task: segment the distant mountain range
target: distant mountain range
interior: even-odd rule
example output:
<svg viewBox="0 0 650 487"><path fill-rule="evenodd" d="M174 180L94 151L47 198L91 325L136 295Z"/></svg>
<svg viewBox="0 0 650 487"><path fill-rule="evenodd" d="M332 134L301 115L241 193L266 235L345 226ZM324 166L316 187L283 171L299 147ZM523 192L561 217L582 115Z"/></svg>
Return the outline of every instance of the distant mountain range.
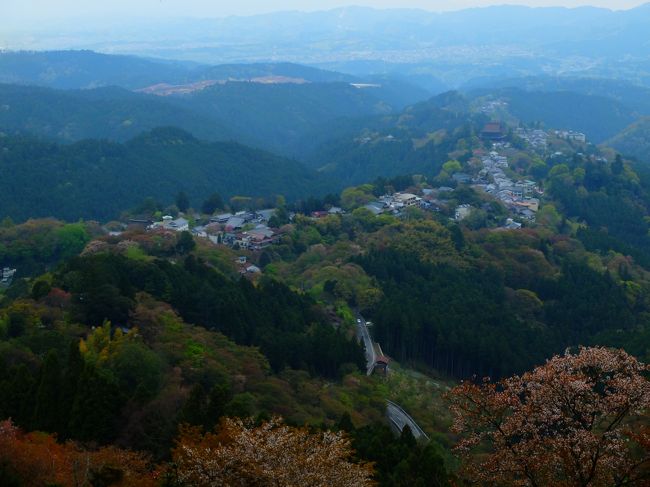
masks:
<svg viewBox="0 0 650 487"><path fill-rule="evenodd" d="M505 101L508 122L541 123L548 128L583 131L591 143L607 142L627 154L645 159L647 123L643 117L650 116L650 89L624 80L562 76L490 77L475 80L465 85L462 92L448 92L431 98L428 90L394 77L356 76L288 63L270 63L209 66L178 62L161 62L129 56L112 56L86 51L0 53L0 79L14 84L0 84L0 132L38 136L65 143L101 138L123 143L157 127L172 126L192 134L197 139L215 142L233 141L299 160L337 187L362 182L375 177L412 173L436 173L454 148L455 132L468 124L476 127L501 113L476 114L483 103L490 100Z"/></svg>
<svg viewBox="0 0 650 487"><path fill-rule="evenodd" d="M633 9L618 11L590 7L572 8L531 8L519 6L499 6L438 13L420 10L349 7L317 12L283 12L247 17L231 17L216 19L176 19L143 23L124 19L103 21L105 29L81 29L75 25L52 32L11 32L9 48L21 49L70 48L90 48L101 51L214 64L252 62L291 62L321 66L356 74L400 74L430 87L455 87L474 78L489 76L525 76L545 73L616 77L650 82L650 43L644 41L650 21L650 3Z"/></svg>
<svg viewBox="0 0 650 487"><path fill-rule="evenodd" d="M373 96L397 108L401 108L432 95L429 90L398 77L345 74L292 63L269 63L206 65L176 61L153 60L134 56L110 55L84 50L80 51L34 51L0 52L0 83L34 85L60 89L90 89L113 86L157 94L165 94L164 86L181 88L176 93L190 92L225 82L249 82L255 84L311 84L344 83L371 89Z"/></svg>
<svg viewBox="0 0 650 487"><path fill-rule="evenodd" d="M0 129L22 131L70 141L86 138L105 138L124 141L145 130L168 125L178 126L205 140L234 140L292 156L313 148L312 138L322 125L347 117L361 117L398 112L406 106L429 97L427 90L395 78L376 76L359 77L287 63L274 63L210 66L160 62L129 56L113 56L86 51L55 52L0 53L0 82L7 83L0 86Z"/></svg>
<svg viewBox="0 0 650 487"><path fill-rule="evenodd" d="M183 95L165 97L136 93L114 87L85 90L54 90L40 87L13 85L0 85L0 129L31 133L68 141L74 141L86 138L106 138L119 141L124 141L146 130L161 126L172 125L186 130L205 140L233 140L285 154L294 154L300 150L312 147L307 136L316 131L326 123L345 117L357 117L391 113L394 109L381 99L374 97L373 88L362 89L343 83L280 84L276 85L236 82L232 82Z"/></svg>
<svg viewBox="0 0 650 487"><path fill-rule="evenodd" d="M111 86L118 86L129 89L139 89L159 83L181 84L207 80L248 80L261 77L274 76L301 79L308 82L346 82L361 81L352 76L289 63L234 64L213 66L175 61L170 62L148 59L136 56L110 55L87 50L65 50L61 51L34 51L0 52L0 83L32 84L63 89L84 89Z"/></svg>

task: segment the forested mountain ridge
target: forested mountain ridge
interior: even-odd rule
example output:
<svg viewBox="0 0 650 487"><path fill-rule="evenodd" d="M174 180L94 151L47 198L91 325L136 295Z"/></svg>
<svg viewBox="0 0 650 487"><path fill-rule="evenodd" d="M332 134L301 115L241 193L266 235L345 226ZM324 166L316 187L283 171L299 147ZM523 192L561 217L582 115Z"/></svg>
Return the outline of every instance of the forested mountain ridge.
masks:
<svg viewBox="0 0 650 487"><path fill-rule="evenodd" d="M329 83L287 84L272 85L249 83L228 83L224 85L216 85L186 96L174 97L170 101L201 115L211 117L224 123L239 133L253 134L268 150L295 155L301 150L299 142L304 143L307 135L320 130L329 123L335 124L341 119L392 113L393 107L374 95L376 88L358 89L348 83Z"/></svg>
<svg viewBox="0 0 650 487"><path fill-rule="evenodd" d="M650 114L650 90L648 86L621 79L613 79L601 77L577 76L530 76L532 77L516 78L478 79L459 87L460 90L467 93L480 90L495 91L502 89L515 88L529 92L544 92L548 93L563 92L577 93L582 95L606 97L613 99L642 114Z"/></svg>
<svg viewBox="0 0 650 487"><path fill-rule="evenodd" d="M614 148L623 154L635 157L644 163L650 161L650 117L644 117L629 126L616 135L605 142L606 145Z"/></svg>
<svg viewBox="0 0 650 487"><path fill-rule="evenodd" d="M145 131L164 126L174 126L185 129L197 137L209 140L230 140L236 137L235 132L226 125L183 108L172 105L160 98L154 96L134 93L121 88L111 87L89 90L55 90L40 87L0 84L0 129L7 131L18 131L68 142L90 138L125 141Z"/></svg>
<svg viewBox="0 0 650 487"><path fill-rule="evenodd" d="M45 141L27 136L0 136L1 213L16 220L53 216L73 221L81 218L105 220L115 218L125 209L141 203L144 198L149 197L171 203L170 199L182 189L189 194L191 202L197 205L211 194L218 192L228 197L237 195L267 197L283 194L290 199L326 190L328 184L300 163L231 142L201 142L180 129L162 128L141 135L123 144L98 140L87 140L68 145Z"/></svg>
<svg viewBox="0 0 650 487"><path fill-rule="evenodd" d="M304 159L309 166L316 168L325 176L332 175L344 185L353 185L378 177L390 177L402 174L437 174L444 163L451 158L460 157L478 142L477 134L488 119L484 115L470 113L468 99L456 92L448 92L410 106L398 113L349 121L328 132L332 137L328 140L322 140L321 145Z"/></svg>
<svg viewBox="0 0 650 487"><path fill-rule="evenodd" d="M187 76L192 70L192 65L158 62L132 56L109 55L85 50L81 51L5 51L0 54L0 82L25 85L35 85L63 89L83 89L107 86L121 86L131 89L140 88L163 81L170 83L179 83L187 81Z"/></svg>
<svg viewBox="0 0 650 487"><path fill-rule="evenodd" d="M232 140L292 156L314 148L310 141L311 135L329 124L336 124L341 119L391 113L403 106L428 96L426 92L403 96L413 90L405 90L389 81L387 85L358 88L346 82L306 83L274 83L228 82L211 86L198 91L162 97L129 91L119 87L108 87L86 90L56 90L41 87L0 84L0 128L4 130L17 130L73 142L85 138L104 138L123 142L143 131L162 126L176 126L190 132L197 137L208 140Z"/></svg>
<svg viewBox="0 0 650 487"><path fill-rule="evenodd" d="M227 64L214 66L188 62L156 60L133 56L103 54L87 50L65 50L63 51L3 51L0 55L0 82L5 83L41 86L62 89L88 89L111 86L117 86L132 90L140 89L162 83L178 85L207 80L223 80L234 79L245 80L273 76L278 76L311 82L336 82L351 81L356 78L348 75L290 63Z"/></svg>

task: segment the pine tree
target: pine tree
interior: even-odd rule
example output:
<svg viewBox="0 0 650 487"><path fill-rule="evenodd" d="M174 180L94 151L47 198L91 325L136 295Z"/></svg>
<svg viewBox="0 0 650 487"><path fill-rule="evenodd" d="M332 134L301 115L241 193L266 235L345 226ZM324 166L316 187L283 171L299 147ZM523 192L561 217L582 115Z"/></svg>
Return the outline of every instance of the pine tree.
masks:
<svg viewBox="0 0 650 487"><path fill-rule="evenodd" d="M179 235L176 246L176 250L180 255L186 254L192 251L196 247L196 243L193 238L190 232L186 231L182 231Z"/></svg>
<svg viewBox="0 0 650 487"><path fill-rule="evenodd" d="M611 165L611 169L612 173L616 175L620 175L623 171L624 170L624 166L622 158L620 154L617 154L615 160Z"/></svg>
<svg viewBox="0 0 650 487"><path fill-rule="evenodd" d="M94 441L104 444L109 442L114 438L117 419L123 402L118 387L112 378L107 373L87 363L80 379L71 414L70 423L70 437L82 441Z"/></svg>
<svg viewBox="0 0 650 487"><path fill-rule="evenodd" d="M341 417L337 425L338 430L343 431L351 432L355 431L355 428L350 415L348 412L344 412Z"/></svg>
<svg viewBox="0 0 650 487"><path fill-rule="evenodd" d="M35 388L35 381L32 374L25 364L21 364L10 372L11 378L9 385L9 389L5 392L6 396L7 413L17 425L26 428L31 428L31 422L33 410L33 399Z"/></svg>
<svg viewBox="0 0 650 487"><path fill-rule="evenodd" d="M209 397L209 403L207 406L205 418L205 424L206 430L211 430L218 423L220 418L224 415L226 406L232 398L232 392L230 387L227 383L215 385L210 392Z"/></svg>
<svg viewBox="0 0 650 487"><path fill-rule="evenodd" d="M218 209L223 208L224 205L223 200L218 193L213 193L209 198L205 200L202 206L202 213L211 215Z"/></svg>
<svg viewBox="0 0 650 487"><path fill-rule="evenodd" d="M68 438L68 426L70 422L70 417L77 392L78 386L84 367L84 360L79 349L79 342L75 340L70 344L67 361L61 384L61 389L60 412L61 416L59 434L61 437Z"/></svg>
<svg viewBox="0 0 650 487"><path fill-rule="evenodd" d="M181 212L186 212L189 208L190 205L188 195L184 192L182 191L177 194L175 202L176 202L176 205Z"/></svg>
<svg viewBox="0 0 650 487"><path fill-rule="evenodd" d="M411 429L409 425L405 425L402 430L400 436L400 442L407 447L411 448L415 447L417 443Z"/></svg>
<svg viewBox="0 0 650 487"><path fill-rule="evenodd" d="M200 426L204 425L206 421L207 405L207 399L205 391L201 384L196 384L191 390L183 408L180 413L179 418L179 423L186 423L193 426Z"/></svg>
<svg viewBox="0 0 650 487"><path fill-rule="evenodd" d="M61 420L59 408L60 404L61 380L61 367L58 359L58 355L55 350L51 350L48 354L42 366L40 376L40 381L36 394L35 407L33 425L34 429L49 432L56 432L60 430Z"/></svg>

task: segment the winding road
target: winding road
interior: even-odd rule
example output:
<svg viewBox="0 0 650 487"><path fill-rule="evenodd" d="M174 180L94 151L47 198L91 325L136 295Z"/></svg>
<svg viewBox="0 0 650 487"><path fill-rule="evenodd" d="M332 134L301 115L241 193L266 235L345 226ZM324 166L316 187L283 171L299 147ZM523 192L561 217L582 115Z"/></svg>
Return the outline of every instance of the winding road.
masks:
<svg viewBox="0 0 650 487"><path fill-rule="evenodd" d="M421 439L428 441L429 437L408 413L397 404L387 400L386 415L392 426L399 432L403 431L404 426L408 425L415 439L419 441ZM358 312L356 317L357 323L357 337L364 343L367 366L367 375L370 376L373 372L377 357L374 343L370 335L366 320Z"/></svg>
<svg viewBox="0 0 650 487"><path fill-rule="evenodd" d="M401 432L407 424L416 440L420 440L422 438L428 441L430 439L426 434L410 415L403 410L399 405L391 401L387 401L387 408L386 413L389 420L394 427Z"/></svg>
<svg viewBox="0 0 650 487"><path fill-rule="evenodd" d="M367 375L370 376L373 372L376 361L376 352L368 329L366 320L359 314L357 314L357 337L364 342L365 352L367 367Z"/></svg>

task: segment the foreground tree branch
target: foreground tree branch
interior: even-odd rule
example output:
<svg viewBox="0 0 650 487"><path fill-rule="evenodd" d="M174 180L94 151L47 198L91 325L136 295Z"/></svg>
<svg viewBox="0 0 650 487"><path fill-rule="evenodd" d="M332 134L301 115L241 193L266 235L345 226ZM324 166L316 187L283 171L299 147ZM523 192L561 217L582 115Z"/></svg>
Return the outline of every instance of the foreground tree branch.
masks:
<svg viewBox="0 0 650 487"><path fill-rule="evenodd" d="M577 354L567 353L563 356L555 356L544 365L520 376L514 376L495 384L486 379L480 384L465 382L451 391L449 397L454 415L454 431L462 436L455 450L464 460L463 473L469 480L488 485L553 486L604 486L642 485L650 480L650 449L647 410L650 405L650 384L644 375L650 368L623 351L603 348L581 348Z"/></svg>

